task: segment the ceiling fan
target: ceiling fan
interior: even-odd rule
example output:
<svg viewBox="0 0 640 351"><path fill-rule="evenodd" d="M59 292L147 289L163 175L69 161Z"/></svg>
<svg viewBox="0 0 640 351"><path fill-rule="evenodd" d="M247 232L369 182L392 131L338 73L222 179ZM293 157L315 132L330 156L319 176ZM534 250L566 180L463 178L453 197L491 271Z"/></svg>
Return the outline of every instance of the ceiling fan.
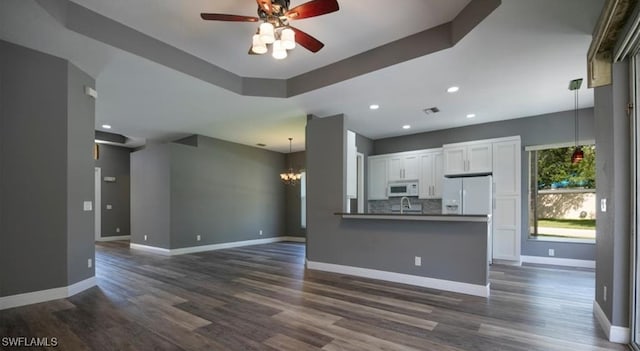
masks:
<svg viewBox="0 0 640 351"><path fill-rule="evenodd" d="M290 25L289 21L314 17L338 11L339 7L337 0L313 0L289 9L290 0L256 0L258 7L257 11L258 17L215 13L201 13L201 18L205 20L240 22L262 22L252 40L252 46L248 54L263 54L268 51L267 44L273 44L273 58L282 59L287 56L287 50L293 49L297 43L311 52L315 53L324 47L324 44L312 36Z"/></svg>

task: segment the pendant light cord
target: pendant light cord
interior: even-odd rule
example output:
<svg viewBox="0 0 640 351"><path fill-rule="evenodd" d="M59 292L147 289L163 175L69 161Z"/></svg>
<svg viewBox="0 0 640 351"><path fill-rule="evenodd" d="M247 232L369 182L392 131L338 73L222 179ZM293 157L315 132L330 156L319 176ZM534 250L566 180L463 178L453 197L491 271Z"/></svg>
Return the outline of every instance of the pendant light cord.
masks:
<svg viewBox="0 0 640 351"><path fill-rule="evenodd" d="M578 145L578 141L579 125L579 120L578 107L579 109L578 102L578 89L575 89L575 98L574 96L575 104L575 113L574 111L575 117L575 121L574 125L575 129L575 146L577 149Z"/></svg>

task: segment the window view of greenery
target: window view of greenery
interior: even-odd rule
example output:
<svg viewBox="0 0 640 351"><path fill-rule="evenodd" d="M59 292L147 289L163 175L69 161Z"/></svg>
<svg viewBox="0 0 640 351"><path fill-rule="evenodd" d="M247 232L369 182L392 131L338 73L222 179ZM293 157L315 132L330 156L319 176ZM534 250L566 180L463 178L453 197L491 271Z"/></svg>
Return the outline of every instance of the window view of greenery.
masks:
<svg viewBox="0 0 640 351"><path fill-rule="evenodd" d="M596 208L595 199L595 145L583 146L584 158L581 162L574 164L570 161L575 147L547 149L531 152L531 183L530 230L531 236L540 238L547 237L579 239L595 239Z"/></svg>

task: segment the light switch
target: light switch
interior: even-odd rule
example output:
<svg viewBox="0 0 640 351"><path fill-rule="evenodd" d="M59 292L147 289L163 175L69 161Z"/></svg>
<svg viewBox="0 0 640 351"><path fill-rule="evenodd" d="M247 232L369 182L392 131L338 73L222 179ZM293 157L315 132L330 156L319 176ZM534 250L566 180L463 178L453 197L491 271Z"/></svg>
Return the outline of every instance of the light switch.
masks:
<svg viewBox="0 0 640 351"><path fill-rule="evenodd" d="M607 200L606 198L602 198L600 202L601 208L601 212L606 212L607 210Z"/></svg>
<svg viewBox="0 0 640 351"><path fill-rule="evenodd" d="M92 211L92 201L84 201L83 207L84 211Z"/></svg>
<svg viewBox="0 0 640 351"><path fill-rule="evenodd" d="M112 209L112 205L110 204L106 204L106 208L107 210L111 210Z"/></svg>

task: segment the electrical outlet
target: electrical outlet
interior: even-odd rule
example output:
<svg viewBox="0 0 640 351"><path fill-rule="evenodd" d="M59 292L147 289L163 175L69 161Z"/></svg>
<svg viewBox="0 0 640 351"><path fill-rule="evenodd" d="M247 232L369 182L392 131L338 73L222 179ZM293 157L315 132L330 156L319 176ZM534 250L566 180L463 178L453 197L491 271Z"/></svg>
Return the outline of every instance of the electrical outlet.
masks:
<svg viewBox="0 0 640 351"><path fill-rule="evenodd" d="M147 235L144 235L144 239L143 237L144 241L147 241Z"/></svg>
<svg viewBox="0 0 640 351"><path fill-rule="evenodd" d="M88 260L88 268L91 268L92 266L92 260L90 257Z"/></svg>
<svg viewBox="0 0 640 351"><path fill-rule="evenodd" d="M553 249L548 249L548 255L551 256L555 256L555 250Z"/></svg>
<svg viewBox="0 0 640 351"><path fill-rule="evenodd" d="M421 257L419 256L415 256L414 262L415 266L421 266Z"/></svg>
<svg viewBox="0 0 640 351"><path fill-rule="evenodd" d="M201 241L201 235L196 235L196 239L197 241Z"/></svg>
<svg viewBox="0 0 640 351"><path fill-rule="evenodd" d="M263 235L263 230L259 230L259 235Z"/></svg>
<svg viewBox="0 0 640 351"><path fill-rule="evenodd" d="M118 226L116 229L117 234L118 233L120 232L120 228Z"/></svg>
<svg viewBox="0 0 640 351"><path fill-rule="evenodd" d="M606 303L607 300L607 286L603 286L603 298Z"/></svg>

